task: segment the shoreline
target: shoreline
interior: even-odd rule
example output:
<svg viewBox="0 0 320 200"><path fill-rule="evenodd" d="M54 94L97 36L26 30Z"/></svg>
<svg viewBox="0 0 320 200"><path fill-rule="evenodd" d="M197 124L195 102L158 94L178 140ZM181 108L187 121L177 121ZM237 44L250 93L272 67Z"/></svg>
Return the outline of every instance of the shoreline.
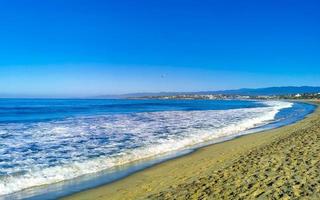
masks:
<svg viewBox="0 0 320 200"><path fill-rule="evenodd" d="M220 169L235 161L235 158L245 155L250 150L270 144L281 137L288 136L293 130L300 129L311 122L309 121L315 118L320 118L318 106L313 113L309 114L303 119L291 124L278 128L249 134L236 137L230 140L202 147L180 157L174 158L139 171L124 178L111 183L70 195L63 198L64 199L95 199L107 199L111 197L114 199L130 199L161 198L158 194L168 194L172 188L179 188L181 185L195 181L199 178L207 177L210 174L215 174L215 171ZM309 102L308 103L319 105L319 102ZM169 199L174 196L169 195Z"/></svg>
<svg viewBox="0 0 320 200"><path fill-rule="evenodd" d="M3 198L26 198L36 200L49 197L49 199L56 199L66 197L81 192L116 182L125 178L133 174L144 170L164 162L188 155L201 148L215 144L222 143L240 137L244 135L251 134L274 129L288 125L296 122L302 120L311 113L315 111L316 106L312 105L313 104L298 101L294 101L291 103L297 103L296 105L306 104L306 107L302 106L304 110L303 112L295 117L289 117L284 120L274 120L270 123L265 123L264 125L253 128L228 137L222 138L218 140L200 143L184 150L160 155L151 159L141 160L128 163L128 165L123 165L119 168L115 170L103 171L99 172L93 176L91 174L85 175L75 179L58 182L56 183L32 187L13 193L3 196ZM284 117L284 113L279 112L280 116L278 118ZM299 109L299 106L294 109Z"/></svg>

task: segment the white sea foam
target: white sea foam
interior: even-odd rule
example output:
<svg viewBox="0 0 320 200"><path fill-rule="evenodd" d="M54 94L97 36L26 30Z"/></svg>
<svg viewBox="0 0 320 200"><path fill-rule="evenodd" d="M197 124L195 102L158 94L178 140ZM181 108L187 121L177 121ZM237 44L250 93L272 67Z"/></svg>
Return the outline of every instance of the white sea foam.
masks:
<svg viewBox="0 0 320 200"><path fill-rule="evenodd" d="M161 154L186 148L193 145L225 137L237 135L244 131L272 121L281 109L290 107L294 104L287 102L269 101L264 103L268 105L267 107L203 111L171 111L113 115L76 118L71 118L60 121L25 124L10 124L0 127L0 135L4 138L1 142L0 155L0 195L7 194L31 187L58 182L75 178L86 174L98 172L105 169Z"/></svg>

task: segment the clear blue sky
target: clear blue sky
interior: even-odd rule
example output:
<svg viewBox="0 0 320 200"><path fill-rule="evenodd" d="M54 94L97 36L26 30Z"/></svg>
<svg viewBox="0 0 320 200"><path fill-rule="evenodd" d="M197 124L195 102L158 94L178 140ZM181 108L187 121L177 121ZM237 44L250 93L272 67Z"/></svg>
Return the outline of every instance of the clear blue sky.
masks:
<svg viewBox="0 0 320 200"><path fill-rule="evenodd" d="M189 91L291 85L320 85L320 2L316 0L205 0L163 0L159 1L147 0L99 0L56 0L52 1L36 0L1 0L0 8L0 95L23 95L80 96L134 92L159 91Z"/></svg>

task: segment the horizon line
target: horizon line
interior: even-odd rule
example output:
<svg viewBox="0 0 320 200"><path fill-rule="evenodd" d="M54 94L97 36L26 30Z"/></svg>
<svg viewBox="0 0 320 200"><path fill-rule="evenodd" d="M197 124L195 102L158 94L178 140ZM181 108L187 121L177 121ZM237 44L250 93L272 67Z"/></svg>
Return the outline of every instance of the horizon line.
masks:
<svg viewBox="0 0 320 200"><path fill-rule="evenodd" d="M302 86L281 86L259 87L253 87L255 88L246 87L235 89L228 89L208 90L186 91L166 91L154 92L156 91L150 92L131 92L115 94L110 93L108 94L83 95L57 94L58 95L40 94L0 94L0 99L97 99L101 98L106 97L114 98L128 95L132 95L153 94L166 94L170 93L183 94L193 93L212 92L223 92L227 91L248 90L256 90L260 89L277 88L301 88L305 87L314 88L319 88L320 90L320 86L316 86L304 85Z"/></svg>

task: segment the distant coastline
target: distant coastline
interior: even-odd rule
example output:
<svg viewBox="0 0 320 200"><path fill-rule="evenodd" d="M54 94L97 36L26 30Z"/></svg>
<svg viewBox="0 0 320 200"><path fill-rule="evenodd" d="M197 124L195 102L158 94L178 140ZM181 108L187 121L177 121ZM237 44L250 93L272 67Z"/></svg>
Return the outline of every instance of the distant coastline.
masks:
<svg viewBox="0 0 320 200"><path fill-rule="evenodd" d="M301 87L293 86L286 86L284 87L278 87L256 88L248 88L229 90L204 91L194 92L161 92L137 93L133 93L114 95L102 95L93 97L91 98L104 99L124 99L126 98L135 99L160 98L177 96L175 97L190 96L188 97L195 96L208 96L206 95L220 96L225 99L226 98L246 97L255 98L263 98L261 99L270 98L275 98L273 99L282 98L295 98L294 95L300 95L305 94L305 96L308 96L308 99L315 98L319 97L320 87L316 86L299 86Z"/></svg>
<svg viewBox="0 0 320 200"><path fill-rule="evenodd" d="M248 99L255 100L294 100L315 99L320 99L320 93L296 93L298 94L280 95L270 95L272 96L264 95L253 96L245 95L234 95L214 94L210 94L202 95L198 94L188 95L185 94L183 95L159 96L149 96L137 97L127 98L130 99L151 99L172 100L250 100Z"/></svg>

